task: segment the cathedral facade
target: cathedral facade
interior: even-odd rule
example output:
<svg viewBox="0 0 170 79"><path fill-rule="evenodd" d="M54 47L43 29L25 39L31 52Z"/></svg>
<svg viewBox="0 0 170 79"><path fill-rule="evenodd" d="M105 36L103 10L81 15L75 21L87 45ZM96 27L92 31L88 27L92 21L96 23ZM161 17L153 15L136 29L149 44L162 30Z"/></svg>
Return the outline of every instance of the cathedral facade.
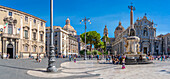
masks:
<svg viewBox="0 0 170 79"><path fill-rule="evenodd" d="M140 47L140 52L142 52L144 54L153 54L157 53L155 47L157 39L156 34L156 28L154 26L154 22L147 19L146 15L144 16L142 16L144 17L140 19L138 18L134 24L134 28L136 32L136 36L140 38L140 43L139 41ZM116 54L124 54L126 50L125 47L125 39L129 34L129 28L130 30L129 26L125 31L124 29L121 25L119 21L119 24L117 28L116 28L114 33L115 35L115 41L113 43L112 48L112 52Z"/></svg>

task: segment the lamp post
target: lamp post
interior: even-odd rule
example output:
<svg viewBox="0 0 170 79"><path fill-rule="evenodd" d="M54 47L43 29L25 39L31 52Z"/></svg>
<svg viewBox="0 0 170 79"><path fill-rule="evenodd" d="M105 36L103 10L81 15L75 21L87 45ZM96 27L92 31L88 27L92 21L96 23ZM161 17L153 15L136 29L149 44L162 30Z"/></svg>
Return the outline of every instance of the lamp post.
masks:
<svg viewBox="0 0 170 79"><path fill-rule="evenodd" d="M87 48L86 43L86 30L87 26L86 28L86 22L90 22L91 25L91 23L90 18L86 18L86 16L84 19L80 20L80 25L82 21L83 23L84 21L85 27L85 53L84 60L86 60L86 46Z"/></svg>
<svg viewBox="0 0 170 79"><path fill-rule="evenodd" d="M53 30L54 32L53 27L53 0L50 0L50 38L51 36L50 41L50 49L48 61L48 65L47 72L57 72L57 70L54 64L55 64L55 56L54 51L53 38Z"/></svg>
<svg viewBox="0 0 170 79"><path fill-rule="evenodd" d="M162 38L162 55L164 55L163 46L163 35Z"/></svg>

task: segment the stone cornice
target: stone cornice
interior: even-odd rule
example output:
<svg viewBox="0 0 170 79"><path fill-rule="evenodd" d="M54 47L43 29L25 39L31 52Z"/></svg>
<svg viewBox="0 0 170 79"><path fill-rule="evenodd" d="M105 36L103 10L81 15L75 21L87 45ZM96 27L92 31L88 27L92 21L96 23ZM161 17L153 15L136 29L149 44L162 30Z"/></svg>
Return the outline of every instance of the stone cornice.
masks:
<svg viewBox="0 0 170 79"><path fill-rule="evenodd" d="M34 16L24 12L14 9L3 6L0 6L0 8L1 8L12 11L22 14L26 15L27 16L33 17L33 18L37 19L46 23L46 21L37 17Z"/></svg>

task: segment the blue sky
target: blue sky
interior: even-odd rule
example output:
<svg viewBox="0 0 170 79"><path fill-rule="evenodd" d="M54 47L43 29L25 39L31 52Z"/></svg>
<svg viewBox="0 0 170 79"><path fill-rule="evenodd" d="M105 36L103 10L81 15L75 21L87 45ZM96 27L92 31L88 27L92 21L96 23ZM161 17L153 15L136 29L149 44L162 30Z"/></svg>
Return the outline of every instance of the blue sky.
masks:
<svg viewBox="0 0 170 79"><path fill-rule="evenodd" d="M170 27L169 29L170 21L170 0L120 0L54 0L54 25L63 27L65 24L65 20L69 17L71 21L71 24L77 32L77 34L80 34L84 32L84 26L83 24L79 24L79 21L86 16L87 17L91 19L92 23L93 24L87 24L87 31L96 31L101 34L102 37L103 35L103 30L105 25L107 25L109 34L109 37L114 37L114 31L117 26L118 26L118 22L121 21L124 28L128 27L130 23L130 10L128 9L128 5L130 5L131 1L136 8L134 12L134 20L135 20L139 17L143 17L146 12L147 16L149 20L151 20L150 19L154 21L154 23L158 25L157 30L157 35L164 33L162 34L170 33ZM50 27L50 0L0 0L0 5L8 7L22 11L31 14L47 21L46 25Z"/></svg>

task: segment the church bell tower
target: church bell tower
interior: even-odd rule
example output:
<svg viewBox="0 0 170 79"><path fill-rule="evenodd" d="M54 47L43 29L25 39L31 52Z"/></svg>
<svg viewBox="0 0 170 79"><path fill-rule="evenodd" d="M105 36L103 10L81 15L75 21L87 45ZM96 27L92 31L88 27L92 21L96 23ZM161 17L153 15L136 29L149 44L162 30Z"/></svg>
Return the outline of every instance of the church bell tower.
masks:
<svg viewBox="0 0 170 79"><path fill-rule="evenodd" d="M108 37L108 30L106 24L105 26L103 35Z"/></svg>

